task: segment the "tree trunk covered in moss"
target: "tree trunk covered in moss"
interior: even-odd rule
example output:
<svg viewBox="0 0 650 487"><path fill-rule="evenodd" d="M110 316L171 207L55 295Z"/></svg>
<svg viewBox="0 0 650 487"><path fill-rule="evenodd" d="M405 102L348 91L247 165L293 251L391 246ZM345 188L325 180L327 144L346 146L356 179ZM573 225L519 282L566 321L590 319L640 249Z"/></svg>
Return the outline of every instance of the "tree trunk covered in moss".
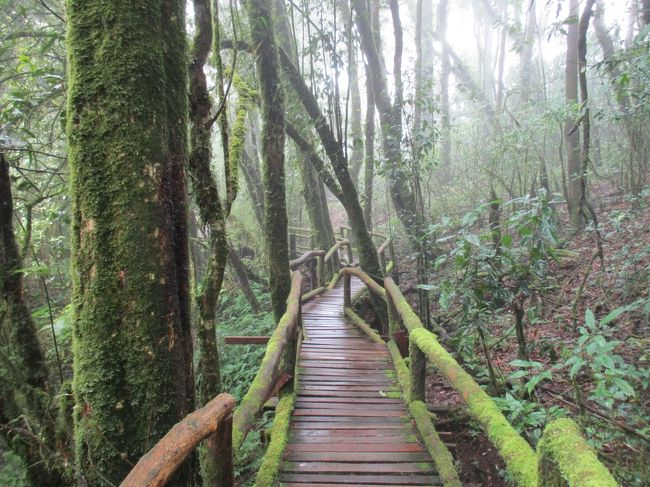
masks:
<svg viewBox="0 0 650 487"><path fill-rule="evenodd" d="M297 164L301 178L303 197L315 239L315 245L319 248L328 251L335 243L335 234L331 221L323 182L315 168L306 160L306 156L300 149ZM282 49L291 56L294 64L298 66L298 57L292 42L292 34L286 9L283 0L275 0L277 29ZM302 108L299 101L291 97L287 101L287 111L291 113L302 113ZM296 127L302 136L311 143L312 138L308 128L302 123ZM332 275L338 265L337 259L332 259L329 264L328 275Z"/></svg>
<svg viewBox="0 0 650 487"><path fill-rule="evenodd" d="M263 124L262 135L263 175L265 190L264 196L265 206L265 233L269 275L269 285L273 310L277 322L284 313L291 285L290 278L288 244L287 240L288 222L286 209L284 163L284 98L281 87L278 70L279 65L277 47L275 43L274 28L273 0L248 0L246 4L249 20L260 94Z"/></svg>
<svg viewBox="0 0 650 487"><path fill-rule="evenodd" d="M3 345L0 363L3 373L0 383L0 425L11 423L18 429L0 429L0 437L6 447L22 457L26 464L32 466L27 470L28 479L32 485L47 486L61 485L63 481L60 457L54 453L55 443L54 409L50 409L52 388L48 383L48 371L44 354L38 339L36 325L24 299L23 274L20 270L23 266L22 260L13 230L13 206L9 163L0 152L0 341ZM30 436L20 434L21 430L33 432Z"/></svg>
<svg viewBox="0 0 650 487"><path fill-rule="evenodd" d="M143 1L70 0L66 3L69 80L67 126L73 212L72 247L74 388L75 399L76 457L78 472L91 486L110 482L117 485L142 455L178 421L193 409L192 343L189 316L189 287L184 168L186 157L187 101L185 19L183 0ZM194 471L191 460L176 474L177 484L189 485Z"/></svg>
<svg viewBox="0 0 650 487"><path fill-rule="evenodd" d="M216 307L224 276L228 252L224 214L218 189L210 168L212 155L211 146L211 127L212 105L208 91L204 67L210 51L213 36L212 31L213 17L209 0L194 0L194 8L196 29L189 68L190 78L190 112L191 128L190 132L191 150L189 161L189 172L202 222L209 230L210 255L201 288L196 298L199 313L198 338L200 356L198 368L197 392L199 405L204 405L221 391L220 370L215 328Z"/></svg>

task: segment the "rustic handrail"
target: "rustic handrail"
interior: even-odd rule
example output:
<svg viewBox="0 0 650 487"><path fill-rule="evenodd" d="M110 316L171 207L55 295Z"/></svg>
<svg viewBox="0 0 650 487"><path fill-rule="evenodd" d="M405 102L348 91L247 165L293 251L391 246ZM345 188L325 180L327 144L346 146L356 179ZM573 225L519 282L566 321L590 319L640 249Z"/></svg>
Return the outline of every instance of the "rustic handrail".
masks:
<svg viewBox="0 0 650 487"><path fill-rule="evenodd" d="M233 485L234 476L233 471L231 449L231 438L232 412L235 406L235 398L228 394L220 394L202 408L191 413L184 419L178 423L146 454L139 461L123 481L120 487L157 487L165 485L191 452L202 440L211 439L208 443L208 452L218 458L222 472L222 485Z"/></svg>
<svg viewBox="0 0 650 487"><path fill-rule="evenodd" d="M295 342L297 338L298 323L301 319L301 294L302 274L296 270L292 275L291 291L287 300L287 307L268 343L266 351L259 369L250 387L242 400L240 405L235 411L233 421L233 448L236 452L243 442L248 431L254 426L255 422L265 403L273 392L281 372L280 365L285 352L290 344Z"/></svg>
<svg viewBox="0 0 650 487"><path fill-rule="evenodd" d="M436 336L424 328L420 320L410 306L393 280L389 277L383 282L387 298L408 331L411 342L433 363L465 401L473 418L479 422L493 445L497 448L501 456L505 460L507 469L519 485L533 487L537 486L537 457L531 446L516 431L510 424L495 403L474 380L438 342Z"/></svg>
<svg viewBox="0 0 650 487"><path fill-rule="evenodd" d="M549 439L547 443L541 442L539 457L525 439L520 436L503 415L496 404L474 380L438 342L436 335L425 329L416 313L411 308L392 278L386 276L383 288L359 268L346 268L341 270L347 280L353 275L359 277L368 289L385 299L388 303L391 336L397 331L401 324L407 329L410 339L410 380L402 382L412 390L404 392L414 404L423 398L424 373L423 360L427 359L432 362L467 404L470 414L482 427L506 464L506 469L518 485L526 487L542 487L548 485L602 485L613 486L617 485L607 470L597 459L589 448L582 448L586 444L580 435L577 426L561 423L561 427L570 432L569 442L580 446L579 451L569 448L552 448L545 446L559 436L557 432L560 426L549 425L543 436ZM347 281L344 290L344 306L350 306L350 286ZM580 475L568 474L566 469L580 467ZM552 476L553 481L563 478L572 480L569 484L549 482ZM589 483L590 477L605 483Z"/></svg>
<svg viewBox="0 0 650 487"><path fill-rule="evenodd" d="M329 249L324 258L325 262L328 262L332 257L338 250L340 248L346 246L348 247L348 255L351 265L352 255L351 256L352 251L350 241L346 239L347 240L339 240Z"/></svg>
<svg viewBox="0 0 650 487"><path fill-rule="evenodd" d="M316 258L325 256L325 251L321 250L312 250L303 254L297 258L290 261L290 269L294 270L301 266L305 264L309 261Z"/></svg>

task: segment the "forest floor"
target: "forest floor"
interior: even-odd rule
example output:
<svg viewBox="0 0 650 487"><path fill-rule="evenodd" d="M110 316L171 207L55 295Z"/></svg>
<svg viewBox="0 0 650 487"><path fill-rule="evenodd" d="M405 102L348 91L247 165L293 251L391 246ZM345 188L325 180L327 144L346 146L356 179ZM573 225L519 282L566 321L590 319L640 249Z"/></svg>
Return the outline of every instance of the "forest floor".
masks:
<svg viewBox="0 0 650 487"><path fill-rule="evenodd" d="M575 347L580 336L579 328L584 325L585 309L591 309L598 320L613 310L640 298L648 298L650 287L650 195L634 198L621 194L606 183L594 188L593 200L598 201L596 211L603 240L604 268L594 254L596 242L593 230L573 235L563 235L568 256L550 265L551 282L535 303L535 317L526 326L530 360L539 362L549 371L567 352ZM503 462L480 429L467 418L459 395L431 368L427 380L427 402L444 410L438 413L438 431L446 432L442 439L452 442L451 449L458 461L463 484L470 486L506 486ZM650 452L650 444L623 429L639 430L648 424L626 424L625 405L606 411L597 403L588 399L596 386L588 374L583 374L577 378L586 410L580 422L603 459L616 472L623 485L650 485L650 471L646 461ZM640 312L626 313L612 323L607 333L620 342L612 351L637 368L649 368L650 324L647 314ZM580 409L576 404L574 383L569 379L568 368L554 369L552 380L544 381L529 400L541 406L540 410L563 408L570 417L580 420ZM503 377L517 369L509 363L517 358L517 344L513 333L508 339L498 340L512 331L514 320L511 314L504 312L499 319L489 325L493 346L491 352L493 363ZM400 286L415 305L413 272L405 272ZM650 388L646 389L637 400L643 417L650 417ZM581 298L576 301L576 293L586 276ZM433 317L443 314L433 302ZM479 360L484 359L482 351L476 346L475 354ZM537 410L532 408L528 413L533 416ZM400 271L408 270L408 266L402 265ZM526 411L522 411L524 426ZM565 221L561 228L569 228Z"/></svg>

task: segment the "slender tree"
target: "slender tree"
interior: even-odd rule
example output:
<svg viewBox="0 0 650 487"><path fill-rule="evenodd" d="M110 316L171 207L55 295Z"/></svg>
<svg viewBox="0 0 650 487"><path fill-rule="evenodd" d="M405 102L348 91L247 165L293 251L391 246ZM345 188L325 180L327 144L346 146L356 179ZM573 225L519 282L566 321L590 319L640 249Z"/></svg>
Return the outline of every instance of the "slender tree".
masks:
<svg viewBox="0 0 650 487"><path fill-rule="evenodd" d="M260 93L263 124L262 134L263 175L265 190L265 230L269 275L269 284L273 309L276 320L280 319L286 308L286 300L289 294L290 286L288 245L287 240L288 225L285 196L284 152L285 141L284 128L284 96L281 88L278 69L279 64L277 46L275 42L273 6L272 0L247 0L247 6L255 63Z"/></svg>
<svg viewBox="0 0 650 487"><path fill-rule="evenodd" d="M566 174L567 178L567 204L571 222L575 225L580 227L586 223L586 213L583 205L585 188L584 179L584 173L581 162L579 140L580 139L577 120L572 114L578 104L578 50L579 30L578 21L579 17L578 0L569 0L569 17L573 19L567 27L567 43L565 73L565 95L566 107L569 112L564 123L564 136L566 148L567 162Z"/></svg>
<svg viewBox="0 0 650 487"><path fill-rule="evenodd" d="M9 164L4 154L0 152L0 335L3 346L0 352L0 362L2 373L0 384L0 437L10 449L19 454L30 467L27 471L31 485L54 486L63 484L61 455L52 451L55 432L54 418L56 411L51 406L54 389L51 385L43 351L37 335L37 329L30 310L25 302L22 265L22 258L13 228L13 204ZM21 434L30 430L32 435ZM8 424L14 424L16 428L9 428Z"/></svg>
<svg viewBox="0 0 650 487"><path fill-rule="evenodd" d="M179 420L193 409L192 343L189 316L189 288L184 166L187 158L187 88L185 2L178 0L143 1L68 0L66 12L69 71L67 127L73 213L72 246L75 424L78 473L88 485L119 484L134 463ZM179 485L189 485L194 472L190 461L177 472L176 480Z"/></svg>

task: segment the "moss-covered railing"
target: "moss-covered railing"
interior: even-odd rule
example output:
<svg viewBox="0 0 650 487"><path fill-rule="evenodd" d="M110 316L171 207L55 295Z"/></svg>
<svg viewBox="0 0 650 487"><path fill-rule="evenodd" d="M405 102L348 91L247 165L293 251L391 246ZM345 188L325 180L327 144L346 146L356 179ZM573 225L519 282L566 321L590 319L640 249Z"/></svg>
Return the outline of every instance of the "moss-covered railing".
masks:
<svg viewBox="0 0 650 487"><path fill-rule="evenodd" d="M247 433L253 428L264 405L273 394L279 381L284 373L293 377L295 367L297 343L302 318L301 313L302 304L301 297L302 274L296 270L292 275L291 291L287 300L287 310L280 320L267 345L266 351L259 369L251 385L242 400L240 405L235 411L233 421L233 448L236 452L243 442Z"/></svg>
<svg viewBox="0 0 650 487"><path fill-rule="evenodd" d="M496 404L473 379L439 343L436 336L424 328L418 316L411 308L392 278L384 278L384 289L360 269L343 269L347 281L353 275L361 279L369 290L384 298L388 305L390 338L388 346L394 359L400 383L404 391L404 396L414 417L418 411L427 411L422 407L424 396L425 364L428 359L461 396L467 405L471 417L479 423L505 462L507 471L516 484L523 487L612 487L618 485L611 474L598 460L595 454L582 437L577 426L570 419L559 420L549 424L543 435L537 452L520 436L503 415ZM410 339L408 368L401 356L394 341L396 333L403 329L407 331ZM344 303L346 315L360 320L351 308L350 284L345 284L344 289ZM371 335L374 330L363 330Z"/></svg>
<svg viewBox="0 0 650 487"><path fill-rule="evenodd" d="M206 454L212 456L218 471L218 486L234 486L234 474L232 458L232 413L235 406L235 400L230 394L220 394L201 409L193 412L180 422L175 425L148 453L144 455L122 482L120 487L157 487L165 485L189 455L201 442L205 440Z"/></svg>

